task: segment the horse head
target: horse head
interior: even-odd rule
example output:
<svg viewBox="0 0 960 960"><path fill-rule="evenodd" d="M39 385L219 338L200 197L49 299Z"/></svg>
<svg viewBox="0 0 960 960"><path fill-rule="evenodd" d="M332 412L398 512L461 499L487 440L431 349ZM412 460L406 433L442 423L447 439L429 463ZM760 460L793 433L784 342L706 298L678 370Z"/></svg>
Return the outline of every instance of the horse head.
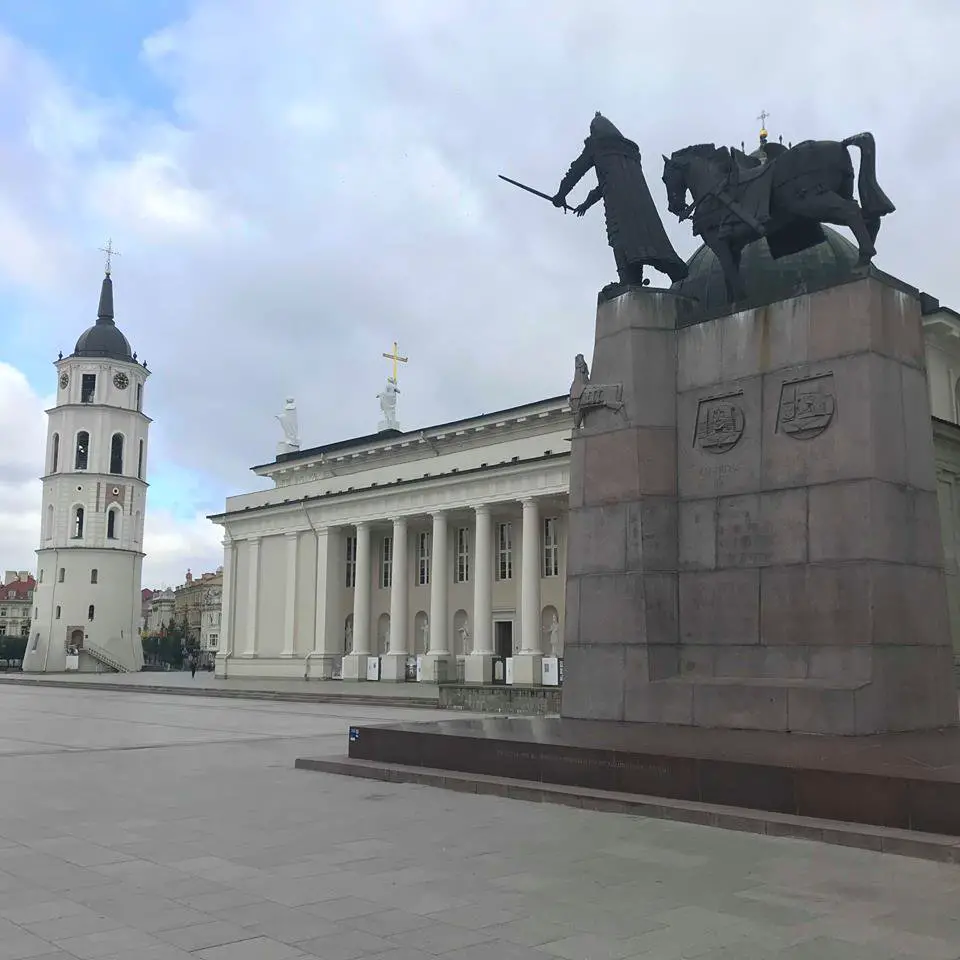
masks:
<svg viewBox="0 0 960 960"><path fill-rule="evenodd" d="M726 153L723 149L718 150L713 143L688 146L675 152L669 157L663 155L664 169L662 179L666 187L668 199L668 210L676 216L682 216L686 209L686 194L688 190L695 194L697 184L700 179L698 168L708 165L712 166L724 160L717 155Z"/></svg>

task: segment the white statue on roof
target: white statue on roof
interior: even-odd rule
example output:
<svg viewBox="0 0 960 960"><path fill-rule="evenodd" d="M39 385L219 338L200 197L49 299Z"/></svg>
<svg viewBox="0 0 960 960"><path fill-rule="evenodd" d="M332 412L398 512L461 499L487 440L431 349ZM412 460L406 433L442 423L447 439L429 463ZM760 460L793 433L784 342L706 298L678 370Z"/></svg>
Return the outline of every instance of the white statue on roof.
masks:
<svg viewBox="0 0 960 960"><path fill-rule="evenodd" d="M393 430L399 431L400 427L397 415L397 397L400 392L396 381L391 377L387 378L385 389L376 396L380 402L382 418L378 425L378 431Z"/></svg>
<svg viewBox="0 0 960 960"><path fill-rule="evenodd" d="M276 415L284 434L284 439L277 444L277 455L299 451L300 447L296 401L292 398L286 398L283 411L280 415Z"/></svg>

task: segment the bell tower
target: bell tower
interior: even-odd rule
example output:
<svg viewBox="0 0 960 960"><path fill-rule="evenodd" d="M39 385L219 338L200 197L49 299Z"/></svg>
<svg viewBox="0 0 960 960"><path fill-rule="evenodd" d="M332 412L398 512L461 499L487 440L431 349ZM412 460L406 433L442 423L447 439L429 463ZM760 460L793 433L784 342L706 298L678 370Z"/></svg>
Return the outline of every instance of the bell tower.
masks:
<svg viewBox="0 0 960 960"><path fill-rule="evenodd" d="M147 486L146 474L149 419L143 412L144 390L149 373L115 323L111 271L112 247L109 242L96 322L80 335L72 354L55 361L57 382L56 403L49 411L43 486L42 517L34 617L23 665L24 672L62 672L69 663L82 671L139 671L144 663L140 636L142 545Z"/></svg>

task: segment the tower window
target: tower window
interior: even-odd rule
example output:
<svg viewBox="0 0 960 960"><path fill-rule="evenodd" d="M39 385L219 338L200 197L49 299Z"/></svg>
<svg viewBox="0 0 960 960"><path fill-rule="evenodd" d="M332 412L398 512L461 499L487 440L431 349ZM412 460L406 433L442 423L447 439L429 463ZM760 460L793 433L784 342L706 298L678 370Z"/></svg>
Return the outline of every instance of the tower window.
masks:
<svg viewBox="0 0 960 960"><path fill-rule="evenodd" d="M39 571L38 583L42 583L43 582L44 572L42 568Z"/></svg>
<svg viewBox="0 0 960 960"><path fill-rule="evenodd" d="M89 433L86 431L81 431L77 433L76 442L75 470L86 470L88 466L89 450Z"/></svg>
<svg viewBox="0 0 960 960"><path fill-rule="evenodd" d="M112 436L111 443L110 474L123 474L123 468L124 437L120 433L116 433Z"/></svg>
<svg viewBox="0 0 960 960"><path fill-rule="evenodd" d="M137 475L138 479L142 479L143 477L144 440L140 439L139 441Z"/></svg>
<svg viewBox="0 0 960 960"><path fill-rule="evenodd" d="M83 374L81 384L81 403L93 403L94 401L96 386L96 374Z"/></svg>
<svg viewBox="0 0 960 960"><path fill-rule="evenodd" d="M77 506L74 511L74 518L72 538L79 539L83 537L84 523L84 508L81 506Z"/></svg>
<svg viewBox="0 0 960 960"><path fill-rule="evenodd" d="M117 538L116 520L118 511L114 509L110 509L107 514L107 539L113 540Z"/></svg>
<svg viewBox="0 0 960 960"><path fill-rule="evenodd" d="M65 568L60 567L58 574L58 582L63 583L65 580Z"/></svg>
<svg viewBox="0 0 960 960"><path fill-rule="evenodd" d="M95 608L92 603L88 608L88 620L93 622L95 615Z"/></svg>
<svg viewBox="0 0 960 960"><path fill-rule="evenodd" d="M142 408L142 384L138 383L136 387L136 407L139 412Z"/></svg>
<svg viewBox="0 0 960 960"><path fill-rule="evenodd" d="M59 433L54 433L52 447L52 467L51 472L54 473L58 471L60 439Z"/></svg>
<svg viewBox="0 0 960 960"><path fill-rule="evenodd" d="M91 576L90 580L91 584L98 584L98 568L91 568Z"/></svg>
<svg viewBox="0 0 960 960"><path fill-rule="evenodd" d="M57 604L55 611L55 619L59 620L61 617L61 606Z"/></svg>

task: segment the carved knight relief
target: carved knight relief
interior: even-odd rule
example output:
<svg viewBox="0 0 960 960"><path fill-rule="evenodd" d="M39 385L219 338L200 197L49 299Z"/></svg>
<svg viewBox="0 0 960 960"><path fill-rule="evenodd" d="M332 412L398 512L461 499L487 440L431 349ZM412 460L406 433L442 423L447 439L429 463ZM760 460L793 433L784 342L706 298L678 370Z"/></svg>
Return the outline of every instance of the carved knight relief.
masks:
<svg viewBox="0 0 960 960"><path fill-rule="evenodd" d="M589 370L582 353L575 357L575 375L570 391L570 404L574 417L574 430L581 429L587 411L606 408L624 416L623 389L622 384L594 384L590 382Z"/></svg>
<svg viewBox="0 0 960 960"><path fill-rule="evenodd" d="M828 428L834 416L836 407L833 372L817 376L784 382L781 388L776 429L797 440L811 439L820 435Z"/></svg>

